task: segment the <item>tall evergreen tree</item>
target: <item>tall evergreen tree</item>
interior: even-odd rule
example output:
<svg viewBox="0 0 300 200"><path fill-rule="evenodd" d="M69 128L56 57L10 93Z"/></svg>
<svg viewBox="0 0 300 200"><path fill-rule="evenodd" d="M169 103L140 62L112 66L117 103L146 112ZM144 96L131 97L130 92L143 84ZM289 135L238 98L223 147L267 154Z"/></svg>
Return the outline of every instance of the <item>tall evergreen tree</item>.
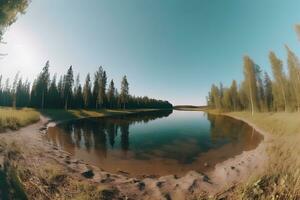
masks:
<svg viewBox="0 0 300 200"><path fill-rule="evenodd" d="M106 73L103 69L102 71L99 82L99 89L98 96L97 100L99 104L99 106L103 107L105 103L106 99L106 92L107 78Z"/></svg>
<svg viewBox="0 0 300 200"><path fill-rule="evenodd" d="M51 108L55 108L60 105L60 97L58 88L56 84L57 75L55 74L53 77L51 82L50 85L47 97L48 97L47 102L46 100L47 107Z"/></svg>
<svg viewBox="0 0 300 200"><path fill-rule="evenodd" d="M97 71L95 72L94 77L93 89L92 96L93 105L94 105L97 110L99 103L99 101L98 103L99 85L100 81L103 71L102 67L99 67Z"/></svg>
<svg viewBox="0 0 300 200"><path fill-rule="evenodd" d="M86 77L85 82L83 89L83 97L84 107L87 108L90 106L91 94L91 89L90 78L90 74L88 73Z"/></svg>
<svg viewBox="0 0 300 200"><path fill-rule="evenodd" d="M78 74L76 78L74 90L74 105L72 105L76 108L83 108L83 100L82 87L80 83L80 75Z"/></svg>
<svg viewBox="0 0 300 200"><path fill-rule="evenodd" d="M111 79L109 86L107 94L107 96L110 108L113 108L115 103L115 91L116 93L115 89L116 90L114 85L114 81L112 80Z"/></svg>
<svg viewBox="0 0 300 200"><path fill-rule="evenodd" d="M126 107L126 103L128 102L129 98L129 84L127 80L127 78L125 75L122 79L121 86L120 101L121 105L122 103L123 105L124 110Z"/></svg>
<svg viewBox="0 0 300 200"><path fill-rule="evenodd" d="M40 74L37 80L37 84L36 86L37 92L37 96L40 96L41 98L41 109L44 109L45 105L45 97L47 94L48 86L50 81L49 66L49 61L47 61Z"/></svg>
<svg viewBox="0 0 300 200"><path fill-rule="evenodd" d="M67 73L64 78L64 92L65 110L67 110L72 97L72 90L74 82L73 71L72 66L70 66L67 72Z"/></svg>

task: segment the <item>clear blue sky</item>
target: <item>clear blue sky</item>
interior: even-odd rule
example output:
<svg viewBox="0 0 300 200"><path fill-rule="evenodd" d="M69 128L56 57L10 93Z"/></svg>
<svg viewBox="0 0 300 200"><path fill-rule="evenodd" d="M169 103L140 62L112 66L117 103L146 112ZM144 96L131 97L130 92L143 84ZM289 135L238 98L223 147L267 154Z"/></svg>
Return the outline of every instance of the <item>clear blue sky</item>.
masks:
<svg viewBox="0 0 300 200"><path fill-rule="evenodd" d="M126 74L129 80L131 93L137 95L147 95L151 97L169 100L174 104L204 104L206 95L212 83L217 83L221 81L225 84L229 84L232 79L242 80L242 56L247 54L269 72L268 52L272 49L284 60L286 55L283 45L287 44L300 56L300 44L294 31L294 25L300 22L300 0L294 0L238 0L191 0L187 1L181 0L87 0L33 0L25 15L19 17L18 21L9 28L4 38L8 45L2 45L0 51L10 54L0 61L0 73L7 77L11 77L18 71L30 79L40 71L46 61L50 59L51 72L64 73L69 65L73 65L76 73L80 72L82 82L88 72L94 73L98 66L103 65L109 77L114 79L118 85L122 76Z"/></svg>

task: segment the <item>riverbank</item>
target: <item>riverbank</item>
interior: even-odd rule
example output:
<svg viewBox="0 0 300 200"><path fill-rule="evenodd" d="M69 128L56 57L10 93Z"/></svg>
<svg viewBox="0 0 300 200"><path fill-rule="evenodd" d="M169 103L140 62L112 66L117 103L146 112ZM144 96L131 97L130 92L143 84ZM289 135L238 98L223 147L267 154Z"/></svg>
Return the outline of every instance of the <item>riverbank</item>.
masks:
<svg viewBox="0 0 300 200"><path fill-rule="evenodd" d="M144 112L148 112L157 111L161 109L100 109L96 110L90 109L89 110L85 109L72 109L68 110L58 109L47 109L45 110L40 110L40 113L44 116L48 117L50 121L56 122L56 123L70 120L86 118L95 117L102 117L115 115L126 114L130 114Z"/></svg>
<svg viewBox="0 0 300 200"><path fill-rule="evenodd" d="M240 113L226 113L225 115L244 121L264 135L265 140L255 149L241 154L216 165L215 169L207 174L191 171L184 176L179 178L174 175L158 177L130 178L122 171L116 174L110 173L75 158L70 154L59 149L43 140L45 124L51 119L43 117L39 122L16 131L0 134L1 145L6 150L1 153L2 160L12 159L10 155L13 151L17 155L8 163L12 163L19 176L24 189L30 198L51 199L59 199L63 197L69 199L96 199L101 197L109 199L123 198L140 199L205 199L212 195L216 197L226 197L232 199L251 199L255 198L262 199L268 195L284 195L289 194L296 196L299 188L297 171L299 163L297 154L300 150L297 146L297 141L300 137L297 133L300 129L299 125L300 113L263 113L255 114L253 118L250 113L242 112ZM109 112L104 113L98 112L97 115L106 116ZM85 114L76 117L82 118ZM76 112L85 113L80 111Z"/></svg>
<svg viewBox="0 0 300 200"><path fill-rule="evenodd" d="M253 117L249 112L236 112L234 113L227 113L226 115L244 120L259 128L264 132L268 133L271 138L268 143L267 149L266 150L268 158L268 162L261 172L257 174L245 183L236 188L232 194L235 196L247 199L300 199L300 156L299 158L300 148L299 144L300 136L300 113L290 113L286 112L272 113L255 113Z"/></svg>
<svg viewBox="0 0 300 200"><path fill-rule="evenodd" d="M217 198L225 197L231 199L300 199L300 156L299 158L300 148L299 144L300 138L300 113L279 112L275 113L256 113L252 116L250 112L235 112L225 113L218 110L205 110L212 114L217 114L229 116L247 123L259 132L264 135L264 140L259 147L252 151L247 152L228 160L216 166L215 171L221 172L221 177L227 177L225 182L231 180L228 185L214 195ZM242 170L235 171L241 178L237 178L235 174L226 172L223 170L231 166L241 168L239 163L243 163ZM208 199L208 194L198 197L201 199ZM214 171L210 176L215 178ZM203 111L201 108L199 111Z"/></svg>
<svg viewBox="0 0 300 200"><path fill-rule="evenodd" d="M10 130L4 133L0 134L0 177L2 181L0 183L0 198L8 199L23 198L25 193L29 199L111 199L111 197L117 198L121 195L117 189L111 184L94 181L100 176L101 169L94 167L74 158L68 153L60 150L51 144L46 142L43 138L46 131L46 126L50 121L59 122L63 120L69 120L87 117L99 117L117 114L127 114L143 112L152 112L156 109L140 109L138 110L108 110L102 111L80 110L46 110L42 112L49 117L38 116L40 120L32 124L14 131ZM93 175L99 172L93 179L88 178L92 168ZM109 174L103 171L102 176L108 178ZM9 108L4 109L9 111Z"/></svg>

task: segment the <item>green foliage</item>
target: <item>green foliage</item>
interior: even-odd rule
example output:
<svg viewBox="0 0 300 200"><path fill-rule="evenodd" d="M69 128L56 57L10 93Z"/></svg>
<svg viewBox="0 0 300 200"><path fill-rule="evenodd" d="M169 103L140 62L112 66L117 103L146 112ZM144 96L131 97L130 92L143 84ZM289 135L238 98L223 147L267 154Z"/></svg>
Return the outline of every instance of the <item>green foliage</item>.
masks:
<svg viewBox="0 0 300 200"><path fill-rule="evenodd" d="M15 22L19 13L23 14L28 6L29 2L29 0L1 0L0 3L0 41L1 41L5 28L9 26Z"/></svg>
<svg viewBox="0 0 300 200"><path fill-rule="evenodd" d="M121 90L120 95L115 87L113 79L111 81L108 88L106 88L107 78L105 71L101 66L95 74L93 86L91 82L90 74L87 74L83 87L81 86L79 74L78 73L74 86L74 79L72 66L69 67L66 74L60 77L58 83L56 74L50 81L49 65L49 61L47 61L41 72L34 81L30 91L30 83L26 80L25 82L20 78L18 72L12 86L10 85L9 80L7 80L5 86L2 86L2 77L0 74L0 106L31 107L42 109L59 109L63 108L68 109L104 109L109 108L113 109L126 108L130 109L141 108L172 108L172 104L166 101L158 100L145 97L136 97L129 94L129 84L126 76L123 77L121 85Z"/></svg>

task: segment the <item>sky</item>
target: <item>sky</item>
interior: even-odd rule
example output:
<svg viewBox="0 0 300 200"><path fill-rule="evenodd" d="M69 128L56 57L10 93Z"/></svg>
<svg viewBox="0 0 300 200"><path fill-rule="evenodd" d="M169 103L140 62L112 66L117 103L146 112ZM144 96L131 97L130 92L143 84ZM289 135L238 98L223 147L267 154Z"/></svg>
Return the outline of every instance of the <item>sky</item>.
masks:
<svg viewBox="0 0 300 200"><path fill-rule="evenodd" d="M50 60L50 73L60 75L66 72L68 67L72 65L76 74L80 73L82 83L87 73L94 73L101 64L106 71L109 79L113 78L119 88L122 75L127 75L130 86L130 93L139 96L147 96L170 101L175 105L182 104L205 105L206 97L212 83L217 83L221 82L225 85L229 85L233 79L242 80L243 76L243 56L248 55L266 71L270 73L270 65L268 59L268 54L271 49L282 59L286 61L285 43L300 56L300 43L294 30L294 25L300 22L300 0L225 0L160 0L88 0L32 0L25 15L19 16L18 20L7 30L4 36L4 40L8 44L0 46L0 52L9 54L0 60L0 72L5 78L14 76L19 70L24 79L32 80L40 72L46 61Z"/></svg>

